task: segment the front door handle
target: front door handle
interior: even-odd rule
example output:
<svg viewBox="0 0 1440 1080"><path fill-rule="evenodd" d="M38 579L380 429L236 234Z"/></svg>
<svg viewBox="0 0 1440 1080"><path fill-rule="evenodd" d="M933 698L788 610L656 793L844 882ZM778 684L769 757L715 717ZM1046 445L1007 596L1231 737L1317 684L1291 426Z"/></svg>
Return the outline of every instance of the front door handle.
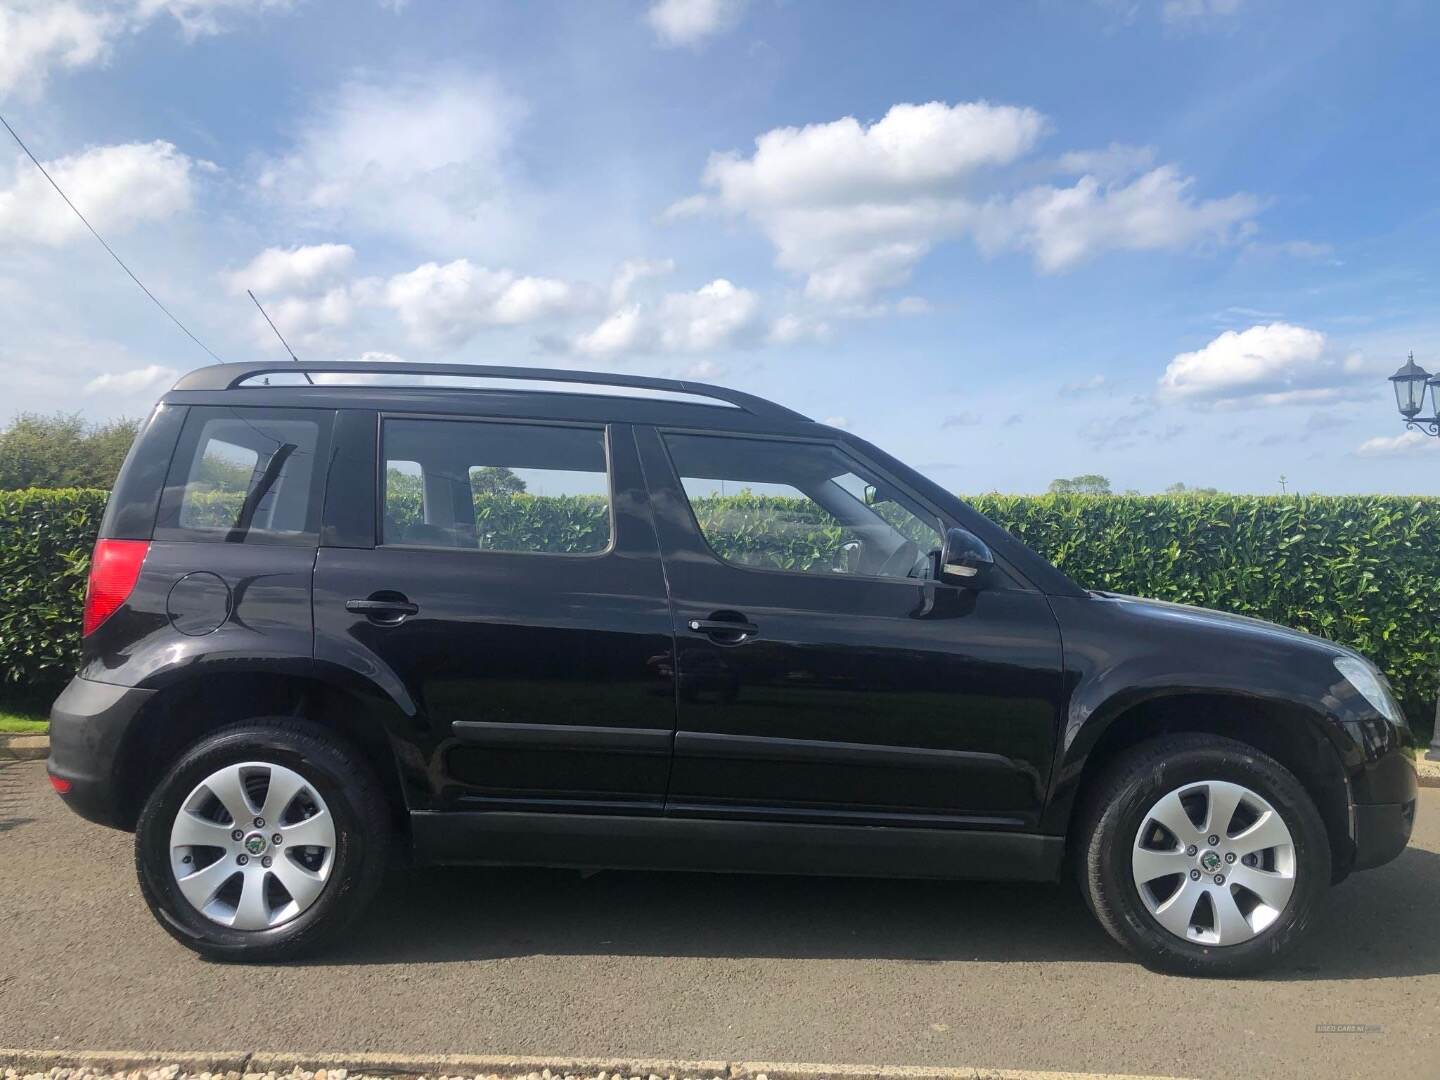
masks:
<svg viewBox="0 0 1440 1080"><path fill-rule="evenodd" d="M365 599L351 599L346 602L345 607L348 612L364 615L372 621L384 624L395 624L412 615L416 614L419 609L417 605L403 598L392 599L372 597Z"/></svg>
<svg viewBox="0 0 1440 1080"><path fill-rule="evenodd" d="M758 625L742 620L714 619L693 619L688 622L688 626L691 631L708 635L719 643L730 644L739 644L757 635L759 631Z"/></svg>

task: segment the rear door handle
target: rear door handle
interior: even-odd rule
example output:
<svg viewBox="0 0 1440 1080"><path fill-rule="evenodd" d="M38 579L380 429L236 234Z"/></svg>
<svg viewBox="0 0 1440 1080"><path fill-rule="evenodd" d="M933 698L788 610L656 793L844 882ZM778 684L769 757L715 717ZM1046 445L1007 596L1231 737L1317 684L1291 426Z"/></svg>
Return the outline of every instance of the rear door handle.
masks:
<svg viewBox="0 0 1440 1080"><path fill-rule="evenodd" d="M417 613L419 609L417 605L407 600L377 599L349 599L345 605L346 611L357 614L361 614L374 621L383 622L398 622L409 616Z"/></svg>
<svg viewBox="0 0 1440 1080"><path fill-rule="evenodd" d="M691 631L708 635L714 638L726 638L731 639L726 643L739 643L758 634L759 628L751 622L714 619L693 619L688 622L688 626Z"/></svg>

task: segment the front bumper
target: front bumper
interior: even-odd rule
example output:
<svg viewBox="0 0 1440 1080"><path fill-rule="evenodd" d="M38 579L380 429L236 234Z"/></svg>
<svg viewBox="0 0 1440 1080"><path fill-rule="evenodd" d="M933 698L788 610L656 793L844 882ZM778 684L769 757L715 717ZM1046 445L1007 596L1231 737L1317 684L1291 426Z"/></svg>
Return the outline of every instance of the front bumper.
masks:
<svg viewBox="0 0 1440 1080"><path fill-rule="evenodd" d="M127 799L115 767L125 738L136 715L156 691L124 687L75 677L52 706L50 717L50 755L47 766L51 775L70 784L63 797L68 806L84 818L115 828L133 828L133 800Z"/></svg>
<svg viewBox="0 0 1440 1080"><path fill-rule="evenodd" d="M1352 869L1363 870L1379 866L1396 858L1407 845L1413 829L1417 800L1412 798L1405 802L1386 804L1359 804L1354 807L1355 857Z"/></svg>

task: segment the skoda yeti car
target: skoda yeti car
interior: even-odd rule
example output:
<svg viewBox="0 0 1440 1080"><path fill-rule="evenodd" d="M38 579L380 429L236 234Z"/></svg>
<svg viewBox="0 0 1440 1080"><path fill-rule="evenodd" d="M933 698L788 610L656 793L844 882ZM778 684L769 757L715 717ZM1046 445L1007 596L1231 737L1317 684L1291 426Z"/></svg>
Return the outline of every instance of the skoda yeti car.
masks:
<svg viewBox="0 0 1440 1080"><path fill-rule="evenodd" d="M191 949L218 959L283 959L332 937L361 911L392 861L1037 880L1073 875L1103 928L1148 964L1186 973L1238 973L1283 956L1313 921L1331 883L1394 858L1409 840L1418 791L1403 717L1381 673L1350 649L1256 620L1084 589L956 497L862 439L745 393L678 381L514 368L335 363L214 365L183 377L144 424L110 497L91 566L80 671L52 708L51 781L76 813L134 834L140 888L163 928Z"/></svg>

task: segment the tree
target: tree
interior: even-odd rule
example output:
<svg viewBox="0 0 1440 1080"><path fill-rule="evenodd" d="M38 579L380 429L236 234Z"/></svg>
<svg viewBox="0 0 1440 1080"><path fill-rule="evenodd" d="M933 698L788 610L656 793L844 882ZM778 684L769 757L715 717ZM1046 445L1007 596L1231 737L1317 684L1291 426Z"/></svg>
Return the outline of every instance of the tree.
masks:
<svg viewBox="0 0 1440 1080"><path fill-rule="evenodd" d="M470 471L472 489L477 494L518 494L526 491L526 482L507 467L487 466L485 467L473 467Z"/></svg>
<svg viewBox="0 0 1440 1080"><path fill-rule="evenodd" d="M1164 493L1168 495L1217 495L1222 494L1219 489L1212 487L1194 487L1188 486L1182 482L1177 482L1168 486Z"/></svg>
<svg viewBox="0 0 1440 1080"><path fill-rule="evenodd" d="M1048 491L1055 494L1077 494L1108 495L1112 494L1111 484L1107 477L1097 474L1084 474L1071 478L1057 478L1050 483Z"/></svg>
<svg viewBox="0 0 1440 1080"><path fill-rule="evenodd" d="M140 420L125 418L89 424L80 415L58 412L49 416L32 413L19 413L0 434L0 489L84 487L108 489L112 487L125 456L139 428Z"/></svg>

